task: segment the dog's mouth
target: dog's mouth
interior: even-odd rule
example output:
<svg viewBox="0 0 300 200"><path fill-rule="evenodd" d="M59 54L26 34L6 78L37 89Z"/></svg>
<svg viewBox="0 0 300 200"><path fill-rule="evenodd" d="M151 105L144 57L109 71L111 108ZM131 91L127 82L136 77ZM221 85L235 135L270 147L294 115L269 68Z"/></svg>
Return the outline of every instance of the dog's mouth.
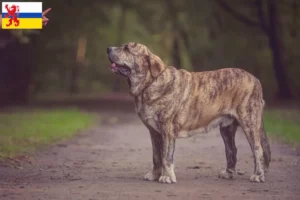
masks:
<svg viewBox="0 0 300 200"><path fill-rule="evenodd" d="M121 75L126 77L129 76L131 71L129 67L125 65L120 65L110 60L111 62L110 68L112 72L117 73L115 74Z"/></svg>

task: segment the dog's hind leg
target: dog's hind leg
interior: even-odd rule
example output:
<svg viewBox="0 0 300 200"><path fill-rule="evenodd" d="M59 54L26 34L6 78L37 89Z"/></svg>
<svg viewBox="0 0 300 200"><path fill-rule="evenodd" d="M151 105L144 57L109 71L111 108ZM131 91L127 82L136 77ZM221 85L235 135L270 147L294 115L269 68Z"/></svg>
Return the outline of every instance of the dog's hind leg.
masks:
<svg viewBox="0 0 300 200"><path fill-rule="evenodd" d="M261 123L260 134L261 144L263 149L264 165L266 174L268 172L269 166L271 159L271 150L268 138L265 131L263 121L263 119Z"/></svg>
<svg viewBox="0 0 300 200"><path fill-rule="evenodd" d="M265 165L269 163L269 160L264 160L269 159L266 155L264 159L264 156L269 147L262 146L262 143L265 137L261 137L262 119L263 101L260 100L260 96L258 90L254 90L247 101L246 101L238 107L237 111L239 119L239 123L243 130L247 138L253 153L254 159L254 174L250 177L250 181L255 182L265 182Z"/></svg>
<svg viewBox="0 0 300 200"><path fill-rule="evenodd" d="M223 127L221 124L220 128L220 132L224 142L227 164L226 170L221 171L219 174L219 178L227 179L231 179L233 178L233 174L236 172L235 165L236 167L237 157L237 149L235 143L235 136L238 125L238 123L236 120L231 124L230 125Z"/></svg>

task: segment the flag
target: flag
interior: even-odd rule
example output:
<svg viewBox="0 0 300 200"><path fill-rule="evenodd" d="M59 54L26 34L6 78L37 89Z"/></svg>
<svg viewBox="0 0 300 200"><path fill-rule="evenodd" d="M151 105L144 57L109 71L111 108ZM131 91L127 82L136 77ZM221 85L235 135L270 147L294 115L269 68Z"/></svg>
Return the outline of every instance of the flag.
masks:
<svg viewBox="0 0 300 200"><path fill-rule="evenodd" d="M42 2L2 2L2 29L42 29Z"/></svg>

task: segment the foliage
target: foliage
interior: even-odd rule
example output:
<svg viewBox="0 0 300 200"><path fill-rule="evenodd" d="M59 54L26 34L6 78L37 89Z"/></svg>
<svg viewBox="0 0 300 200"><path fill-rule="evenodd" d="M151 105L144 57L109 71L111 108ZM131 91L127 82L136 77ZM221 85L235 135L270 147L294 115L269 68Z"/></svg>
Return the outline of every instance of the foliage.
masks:
<svg viewBox="0 0 300 200"><path fill-rule="evenodd" d="M50 21L37 37L35 45L36 65L34 71L31 87L32 93L55 92L68 92L72 79L72 71L76 63L76 51L79 38L86 37L88 42L85 60L80 66L78 79L79 91L91 92L98 91L107 91L111 89L116 78L110 71L108 67L109 63L106 56L106 47L133 41L144 43L155 53L159 55L168 64L195 71L212 70L227 67L240 67L252 73L260 79L263 85L266 97L273 97L277 89L275 75L272 66L272 57L267 38L260 29L251 27L236 20L219 6L218 0L154 0L150 1L142 0L118 0L110 1L106 0L92 1L67 0L55 1L45 0L43 5L44 9L51 7L52 11L48 15ZM298 78L300 74L298 57L300 16L297 10L299 3L293 0L286 1L278 0L283 41L287 64L288 80L294 94L300 96L299 92L300 82ZM246 15L251 20L258 20L254 4L257 0L245 1L234 1L222 0L229 3L236 10ZM24 39L24 31L23 32L13 33ZM125 86L121 88L127 90L125 80L120 84ZM178 42L178 53L173 45ZM264 6L265 14L269 14Z"/></svg>

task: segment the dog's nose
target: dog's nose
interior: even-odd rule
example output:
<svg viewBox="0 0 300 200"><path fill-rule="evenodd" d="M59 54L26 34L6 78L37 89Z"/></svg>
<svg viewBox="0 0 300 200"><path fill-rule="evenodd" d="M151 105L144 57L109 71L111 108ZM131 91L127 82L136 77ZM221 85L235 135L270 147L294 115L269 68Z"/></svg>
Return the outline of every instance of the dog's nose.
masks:
<svg viewBox="0 0 300 200"><path fill-rule="evenodd" d="M108 55L111 51L112 49L113 48L109 47L107 49L107 53Z"/></svg>

